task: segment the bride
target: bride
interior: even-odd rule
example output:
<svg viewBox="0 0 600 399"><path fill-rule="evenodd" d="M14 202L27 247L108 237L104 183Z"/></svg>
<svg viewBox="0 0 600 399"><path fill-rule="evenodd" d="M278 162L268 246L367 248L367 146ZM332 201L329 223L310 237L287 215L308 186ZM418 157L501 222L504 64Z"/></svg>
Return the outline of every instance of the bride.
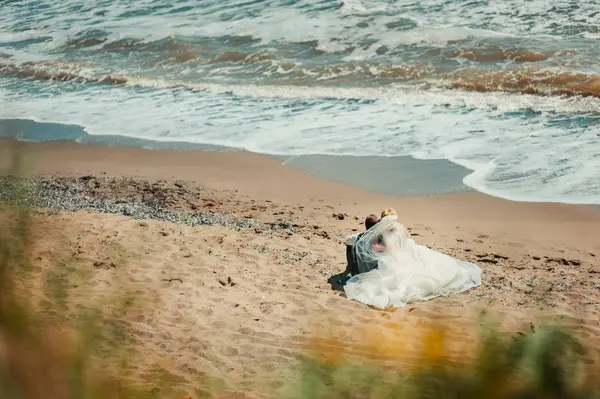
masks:
<svg viewBox="0 0 600 399"><path fill-rule="evenodd" d="M398 222L395 212L391 209L383 212L381 220L362 235L355 245L356 257L360 269L363 264L370 271L356 275L347 281L344 289L348 298L382 309L392 306L401 307L415 300L428 300L440 296L444 296L464 291L481 284L481 269L473 263L458 260L418 244L412 239L404 226Z"/></svg>

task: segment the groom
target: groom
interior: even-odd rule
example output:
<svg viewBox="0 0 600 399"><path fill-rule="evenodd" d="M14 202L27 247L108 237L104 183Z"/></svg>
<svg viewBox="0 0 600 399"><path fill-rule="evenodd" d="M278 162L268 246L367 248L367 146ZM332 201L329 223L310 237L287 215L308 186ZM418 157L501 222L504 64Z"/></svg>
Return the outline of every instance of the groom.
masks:
<svg viewBox="0 0 600 399"><path fill-rule="evenodd" d="M360 273L356 256L355 247L354 247L357 242L364 233L379 222L379 217L374 214L370 214L365 220L365 232L354 234L347 237L345 242L346 248L346 252L347 266L344 272L345 278L340 279L339 283L344 284L350 278Z"/></svg>

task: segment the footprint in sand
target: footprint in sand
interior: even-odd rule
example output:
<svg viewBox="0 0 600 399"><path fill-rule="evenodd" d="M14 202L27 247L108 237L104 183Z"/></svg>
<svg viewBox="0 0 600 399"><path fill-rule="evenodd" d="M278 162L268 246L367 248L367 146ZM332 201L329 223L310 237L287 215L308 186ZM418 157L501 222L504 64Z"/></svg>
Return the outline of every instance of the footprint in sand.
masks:
<svg viewBox="0 0 600 399"><path fill-rule="evenodd" d="M289 311L289 313L295 316L305 316L309 314L309 312L307 309L303 308L297 308Z"/></svg>
<svg viewBox="0 0 600 399"><path fill-rule="evenodd" d="M264 314L269 314L273 313L274 309L278 308L285 309L285 304L281 302L268 301L264 301L262 302L261 302L259 307L260 311Z"/></svg>
<svg viewBox="0 0 600 399"><path fill-rule="evenodd" d="M227 347L223 349L223 351L224 355L228 357L238 356L239 354L239 352L237 348L231 347Z"/></svg>
<svg viewBox="0 0 600 399"><path fill-rule="evenodd" d="M299 307L305 308L307 301L299 298L295 295L293 294L289 294L285 296L285 298L286 300Z"/></svg>

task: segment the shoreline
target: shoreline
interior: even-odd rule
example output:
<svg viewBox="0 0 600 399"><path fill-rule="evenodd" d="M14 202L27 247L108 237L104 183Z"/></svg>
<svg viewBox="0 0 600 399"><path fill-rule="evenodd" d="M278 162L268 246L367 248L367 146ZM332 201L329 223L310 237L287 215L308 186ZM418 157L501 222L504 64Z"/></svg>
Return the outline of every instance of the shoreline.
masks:
<svg viewBox="0 0 600 399"><path fill-rule="evenodd" d="M546 206L573 207L580 207L597 210L600 206L592 204L580 204L553 202L541 202L510 200L486 194L465 186L459 181L470 171L448 161L418 160L408 156L388 157L367 156L363 157L326 155L307 155L291 156L264 154L232 148L198 144L198 148L149 148L98 143L85 143L63 139L43 141L25 140L10 137L0 136L0 147L4 160L0 159L0 173L5 173L12 151L20 146L32 155L41 156L43 165L40 169L50 165L49 173L91 173L95 172L114 174L125 173L132 176L144 169L143 173L158 178L184 179L194 181L193 175L180 169L183 163L191 160L191 167L204 167L212 163L231 163L219 177L231 177L231 171L237 167L247 167L253 162L258 162L258 166L244 172L246 177L260 169L271 167L279 171L284 170L287 177L295 178L301 175L316 187L325 183L330 183L331 187L345 192L368 193L373 196L383 198L405 197L424 198L439 196L461 195L486 198L490 201ZM378 160L384 163L396 159L410 159L410 163L419 168L430 162L427 173L432 173L437 166L454 165L454 170L442 172L442 178L454 179L445 189L437 190L429 188L424 190L411 188L406 190L413 193L390 193L367 187L356 182L363 174L353 178L340 176L349 166L358 160L363 166ZM157 172L154 168L147 168L150 154L166 155L170 162L175 161L175 174ZM86 165L82 155L91 152L100 152L105 159L105 167L93 157L90 161L95 165ZM132 167L124 162L129 154L145 161L141 168ZM57 160L57 157L71 152L75 155L74 159ZM410 182L417 181L423 177L419 173L406 180ZM212 182L211 177L204 173L199 180ZM375 168L375 172L382 172L387 165L379 165ZM189 154L200 154L202 159L196 159ZM72 171L65 167L66 163L77 169ZM333 172L328 172L323 169L332 165ZM183 159L177 160L175 154L181 154ZM110 165L114 161L121 161L119 165ZM109 155L113 151L118 154ZM109 173L99 169L106 169ZM157 144L170 144L157 142Z"/></svg>
<svg viewBox="0 0 600 399"><path fill-rule="evenodd" d="M408 155L397 156L357 155L332 155L322 154L286 155L248 151L244 149L214 144L198 144L180 141L162 141L111 135L89 135L82 126L48 122L39 122L33 119L0 119L0 140L15 140L40 143L67 142L116 148L133 148L153 150L179 151L242 152L278 159L286 165L299 169L321 179L326 179L376 193L396 196L433 195L459 193L472 191L489 196L516 202L569 204L591 206L600 211L600 204L586 204L577 200L557 201L522 198L475 185L468 185L463 182L471 179L477 172L448 160L438 159L418 159Z"/></svg>
<svg viewBox="0 0 600 399"><path fill-rule="evenodd" d="M153 150L202 151L227 152L247 152L278 159L284 164L296 168L313 175L379 193L393 195L424 195L471 191L461 180L472 171L445 160L418 160L409 156L357 156L335 155L294 155L262 154L238 148L214 145L172 141L163 142L119 136L96 136L87 134L82 126L74 125L66 125L58 123L39 122L28 119L0 119L0 138L42 143L47 142L73 142L81 144L96 145L125 148L137 148ZM411 173L397 173L407 170Z"/></svg>

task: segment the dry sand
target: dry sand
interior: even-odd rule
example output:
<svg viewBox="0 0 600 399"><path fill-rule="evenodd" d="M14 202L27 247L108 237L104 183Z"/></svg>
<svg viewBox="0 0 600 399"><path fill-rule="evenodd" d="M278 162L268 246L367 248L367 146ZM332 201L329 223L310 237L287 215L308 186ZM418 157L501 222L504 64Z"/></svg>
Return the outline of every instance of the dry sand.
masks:
<svg viewBox="0 0 600 399"><path fill-rule="evenodd" d="M222 375L240 391L260 391L259 382L292 375L290 370L313 329L326 328L334 317L334 332L354 344L353 329L377 322L383 330L395 322L407 327L432 318L462 325L454 338L464 340L480 309L493 310L503 317L505 326L520 329L541 314L557 313L569 324L582 326L582 337L598 351L600 339L600 213L588 206L511 202L475 193L420 197L395 197L376 194L309 176L300 171L282 166L277 159L250 153L152 151L61 143L20 143L0 140L0 172L5 173L16 145L26 155L28 171L35 175L100 176L95 194L113 198L139 195L139 188L110 185L111 177L128 176L151 181L166 179L160 187L172 187L177 180L194 195L169 197L168 206L191 213L209 211L270 223L296 224L297 232L212 226L195 227L153 220L134 220L123 216L81 212L52 214L38 217L38 241L31 255L41 276L60 258L77 266L81 276L70 290L73 297L83 301L105 297L115 290L134 289L151 307L133 306L128 311L128 328L145 360L139 363L140 374L144 364L160 363L185 386L193 386L203 373ZM483 270L483 286L466 293L423 303L415 303L393 312L381 312L345 298L328 284L328 277L345 269L343 235L361 230L364 216L388 206L394 206L419 243L478 264ZM69 243L69 251L57 251L59 243ZM59 234L56 226L66 227Z"/></svg>

